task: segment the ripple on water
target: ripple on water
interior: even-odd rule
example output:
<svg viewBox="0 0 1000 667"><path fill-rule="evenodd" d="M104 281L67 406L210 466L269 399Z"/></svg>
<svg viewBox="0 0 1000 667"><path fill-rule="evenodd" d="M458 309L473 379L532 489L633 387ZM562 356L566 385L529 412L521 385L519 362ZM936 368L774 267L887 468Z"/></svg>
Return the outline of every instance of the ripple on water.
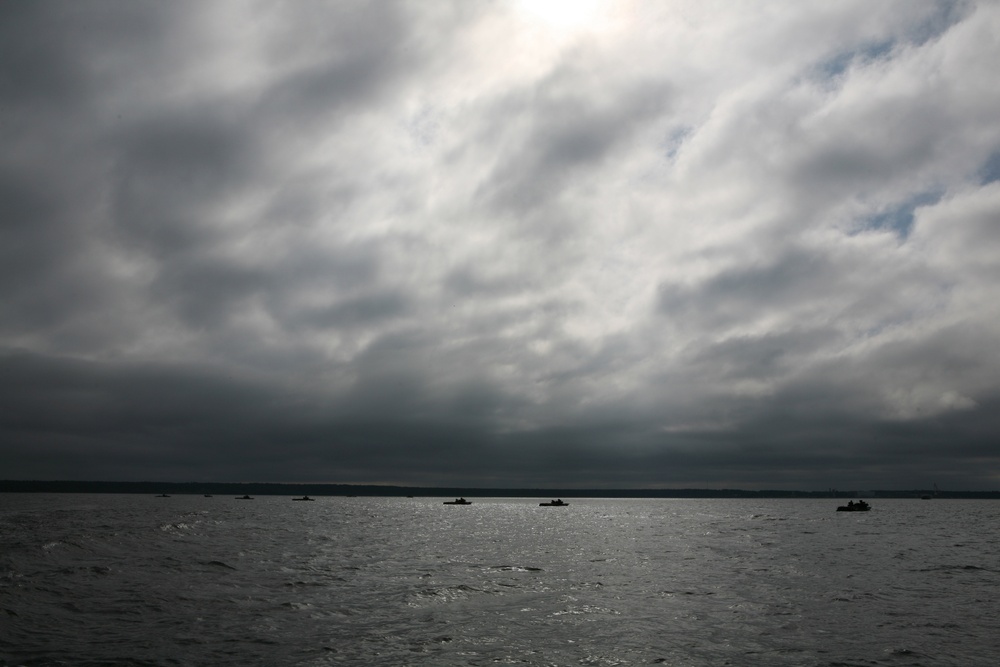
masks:
<svg viewBox="0 0 1000 667"><path fill-rule="evenodd" d="M865 518L835 516L827 501L647 500L577 500L557 516L527 499L481 499L457 513L433 499L321 498L313 505L260 496L253 504L174 496L170 503L120 496L93 496L82 500L40 495L5 502L0 549L0 664L71 664L86 656L97 664L118 664L126 654L133 664L289 664L582 665L586 664L975 665L992 652L1000 612L994 591L1000 574L995 504L986 501L964 504L960 522L948 502L879 501L878 511Z"/></svg>

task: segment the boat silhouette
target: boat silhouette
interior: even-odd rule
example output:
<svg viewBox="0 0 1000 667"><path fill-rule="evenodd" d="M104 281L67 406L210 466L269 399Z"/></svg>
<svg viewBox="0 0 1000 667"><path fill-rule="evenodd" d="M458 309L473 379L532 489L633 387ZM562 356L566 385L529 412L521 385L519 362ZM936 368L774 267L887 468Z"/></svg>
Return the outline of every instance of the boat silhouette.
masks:
<svg viewBox="0 0 1000 667"><path fill-rule="evenodd" d="M870 505L863 500L861 500L856 503L852 500L846 505L837 507L837 512L844 511L851 512L866 511L870 511Z"/></svg>

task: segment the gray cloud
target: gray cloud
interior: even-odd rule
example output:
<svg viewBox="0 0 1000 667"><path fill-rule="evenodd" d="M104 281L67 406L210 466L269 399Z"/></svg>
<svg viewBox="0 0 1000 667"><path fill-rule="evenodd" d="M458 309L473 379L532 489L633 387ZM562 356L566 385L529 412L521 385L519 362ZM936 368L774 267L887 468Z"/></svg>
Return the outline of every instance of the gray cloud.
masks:
<svg viewBox="0 0 1000 667"><path fill-rule="evenodd" d="M614 159L616 154L641 127L668 109L671 95L670 87L657 80L633 82L618 81L611 72L596 76L584 66L563 66L530 88L507 96L489 111L483 134L493 134L498 126L512 121L524 128L507 131L510 135L501 150L501 157L483 189L495 204L522 213L549 199L557 197L567 182L582 171L598 168L606 161Z"/></svg>
<svg viewBox="0 0 1000 667"><path fill-rule="evenodd" d="M360 482L502 486L696 486L774 488L996 488L997 381L998 169L997 7L981 2L891 3L876 8L862 1L774 9L601 3L599 15L550 24L512 4L339 3L264 7L241 3L7 4L0 10L0 300L0 466L9 478L188 479Z"/></svg>

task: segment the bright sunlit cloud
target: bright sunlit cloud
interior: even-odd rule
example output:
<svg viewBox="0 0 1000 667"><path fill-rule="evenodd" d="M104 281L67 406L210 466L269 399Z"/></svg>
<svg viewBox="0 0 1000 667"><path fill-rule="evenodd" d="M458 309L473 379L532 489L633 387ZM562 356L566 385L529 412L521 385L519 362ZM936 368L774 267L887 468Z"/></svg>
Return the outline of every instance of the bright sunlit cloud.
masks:
<svg viewBox="0 0 1000 667"><path fill-rule="evenodd" d="M517 0L516 7L519 14L527 20L539 23L545 27L558 32L571 32L598 27L607 12L610 3L606 0Z"/></svg>

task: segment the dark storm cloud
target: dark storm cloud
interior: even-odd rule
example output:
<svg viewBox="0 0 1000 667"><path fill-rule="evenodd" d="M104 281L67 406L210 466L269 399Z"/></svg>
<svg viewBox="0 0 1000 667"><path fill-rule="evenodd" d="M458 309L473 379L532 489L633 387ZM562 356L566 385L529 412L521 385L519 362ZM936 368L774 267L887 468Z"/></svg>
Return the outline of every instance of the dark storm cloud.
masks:
<svg viewBox="0 0 1000 667"><path fill-rule="evenodd" d="M707 318L713 327L730 320L743 320L759 313L762 308L784 309L789 303L813 298L818 285L837 289L829 284L830 279L838 276L826 256L805 252L792 252L759 266L741 267L724 271L695 288L670 285L661 286L659 297L660 309L665 315L685 319L700 315Z"/></svg>
<svg viewBox="0 0 1000 667"><path fill-rule="evenodd" d="M267 15L275 24L264 50L275 63L303 62L275 79L266 91L188 88L182 77L186 68L193 77L212 60L198 64L192 53L211 47L200 40L211 13L181 4L154 12L114 7L75 11L40 6L36 15L23 17L60 35L38 72L11 80L27 90L10 90L16 114L38 140L52 126L45 120L27 120L37 78L56 78L51 94L44 98L74 142L74 155L59 165L39 146L26 145L27 156L14 156L17 172L38 170L6 188L5 206L21 223L20 242L9 249L27 269L18 271L11 301L31 301L31 310L51 312L49 326L57 326L73 308L93 308L109 285L100 285L84 300L79 288L87 282L99 283L117 257L125 257L137 275L129 290L135 300L170 308L193 330L207 332L228 322L258 296L278 314L290 311L283 299L297 285L322 282L336 303L336 289L372 279L372 254L357 243L333 244L318 253L314 243L284 239L275 231L300 223L289 213L302 204L329 215L329 198L312 205L316 187L297 193L281 174L283 143L294 149L288 123L301 129L303 120L343 116L345 108L386 87L402 63L397 50L408 47L393 5L318 5L302 8L308 18L290 10ZM77 287L74 306L23 287L25 282L73 269L90 276L66 276ZM230 215L230 207L259 192L274 192L271 217L254 220ZM248 258L232 248L256 237L278 244L263 258ZM109 41L100 47L83 36L92 28ZM68 85L49 70L58 70L75 84ZM20 52L32 51L22 34ZM42 324L40 313L25 326ZM132 55L115 56L113 45Z"/></svg>
<svg viewBox="0 0 1000 667"><path fill-rule="evenodd" d="M444 285L447 290L461 296L473 296L482 294L493 295L516 294L531 287L530 279L525 275L512 272L502 275L488 275L472 266L464 266L453 269L444 280Z"/></svg>
<svg viewBox="0 0 1000 667"><path fill-rule="evenodd" d="M4 305L0 312L0 328L6 335L23 336L33 332L57 329L66 322L88 318L94 308L103 308L114 295L114 286L106 280L95 252L92 234L94 230L85 218L90 202L80 184L62 179L58 170L40 166L27 158L20 167L0 157L0 213L3 229L3 241L0 245L0 297ZM81 212L83 217L70 224Z"/></svg>
<svg viewBox="0 0 1000 667"><path fill-rule="evenodd" d="M245 305L245 300L265 290L271 277L254 267L241 267L231 262L220 261L208 255L200 257L174 259L159 272L149 291L151 296L173 307L184 322L193 328L214 327L224 322L237 310Z"/></svg>
<svg viewBox="0 0 1000 667"><path fill-rule="evenodd" d="M596 168L614 156L649 121L665 111L669 105L672 91L668 85L658 81L623 82L598 76L579 65L567 65L531 88L501 100L490 112L487 132L495 132L495 125L515 118L514 127L521 130L513 133L484 189L495 205L523 213L558 195L562 187L579 172ZM596 91L592 88L591 76L598 79Z"/></svg>
<svg viewBox="0 0 1000 667"><path fill-rule="evenodd" d="M157 61L155 54L167 52L164 42L174 24L169 12L150 4L91 3L87 6L43 2L20 6L3 6L0 84L3 88L0 126L8 149L0 159L3 225L13 244L4 244L5 265L13 268L0 284L4 297L4 327L19 340L53 336L69 349L89 349L114 337L109 320L124 303L128 292L109 275L108 256L101 247L107 230L104 209L110 199L105 184L115 156L107 151L110 134L120 127L121 114L112 103L117 83ZM157 71L146 69L144 76L155 76Z"/></svg>
<svg viewBox="0 0 1000 667"><path fill-rule="evenodd" d="M304 62L275 84L262 101L261 111L268 120L284 124L316 121L333 113L338 113L344 105L355 104L391 85L405 63L403 54L419 58L415 33L408 31L408 20L398 3L313 3L293 8L278 19L278 26L268 47L268 56L278 62Z"/></svg>
<svg viewBox="0 0 1000 667"><path fill-rule="evenodd" d="M133 243L155 258L168 258L212 243L220 230L213 227L212 208L225 202L226 196L239 188L248 186L249 175L245 172L251 153L252 135L248 130L205 114L188 112L187 118L173 116L135 128L123 144L115 169L114 200L114 233L126 243Z"/></svg>
<svg viewBox="0 0 1000 667"><path fill-rule="evenodd" d="M368 482L509 486L913 487L995 487L996 377L997 182L996 8L986 3L794 5L775 12L748 6L718 14L707 5L609 5L607 17L548 22L516 4L314 3L273 6L239 3L34 3L0 7L0 368L0 477Z"/></svg>
<svg viewBox="0 0 1000 667"><path fill-rule="evenodd" d="M3 277L3 284L9 284L14 281L36 279L52 266L59 253L57 245L45 242L58 230L57 207L49 199L39 183L27 175L6 170L0 173L0 210L4 215L5 241L3 245L3 260L0 264L0 273Z"/></svg>
<svg viewBox="0 0 1000 667"><path fill-rule="evenodd" d="M3 455L6 467L24 467L28 475L40 475L47 465L71 477L75 469L89 467L88 461L101 460L112 468L133 469L145 459L153 459L170 471L179 466L244 455L240 438L252 432L264 412L274 412L273 398L256 386L211 370L144 365L97 363L8 351L0 359L5 379L3 401L10 409L4 413L5 441Z"/></svg>
<svg viewBox="0 0 1000 667"><path fill-rule="evenodd" d="M95 92L95 82L109 69L136 64L163 47L173 25L176 9L150 2L121 3L95 1L84 5L42 1L30 3L5 3L0 12L0 61L3 75L0 79L0 98L17 108L48 113L63 113L70 119L76 109L72 105L91 100ZM110 46L127 50L129 57L119 56Z"/></svg>
<svg viewBox="0 0 1000 667"><path fill-rule="evenodd" d="M419 373L407 373L399 357L408 353L407 345L395 344L385 342L356 369L362 378L337 407L324 405L322 398L257 377L235 375L226 369L173 365L86 362L15 352L0 356L0 368L6 380L1 397L6 408L1 424L6 434L0 453L5 469L21 469L27 475L75 476L75 470L92 467L93 459L102 460L104 470L143 469L151 479L169 479L185 470L216 477L276 478L297 481L333 476L362 481L388 468L411 483L427 478L457 482L477 467L489 434L473 418L503 399L487 386L467 386L461 395L438 395ZM145 468L142 461L157 460L156 468Z"/></svg>
<svg viewBox="0 0 1000 667"><path fill-rule="evenodd" d="M335 328L361 326L374 322L404 315L410 310L409 300L406 295L395 291L387 291L379 293L350 298L310 313L306 318L310 325L322 328Z"/></svg>
<svg viewBox="0 0 1000 667"><path fill-rule="evenodd" d="M889 272L864 276L855 273L863 258L847 253L839 257L815 248L790 247L751 263L723 269L702 281L690 284L663 283L658 291L658 309L663 316L680 327L721 331L776 317L790 330L849 329L858 326L873 327L908 316L907 305L887 295L885 281L899 282L904 289L914 289L922 282L933 284L927 277L906 272L896 276Z"/></svg>
<svg viewBox="0 0 1000 667"><path fill-rule="evenodd" d="M695 350L690 363L701 372L718 374L720 378L733 379L767 379L783 375L798 366L804 358L837 342L839 337L834 330L825 329L808 329L766 334L757 336L743 335L699 347Z"/></svg>

